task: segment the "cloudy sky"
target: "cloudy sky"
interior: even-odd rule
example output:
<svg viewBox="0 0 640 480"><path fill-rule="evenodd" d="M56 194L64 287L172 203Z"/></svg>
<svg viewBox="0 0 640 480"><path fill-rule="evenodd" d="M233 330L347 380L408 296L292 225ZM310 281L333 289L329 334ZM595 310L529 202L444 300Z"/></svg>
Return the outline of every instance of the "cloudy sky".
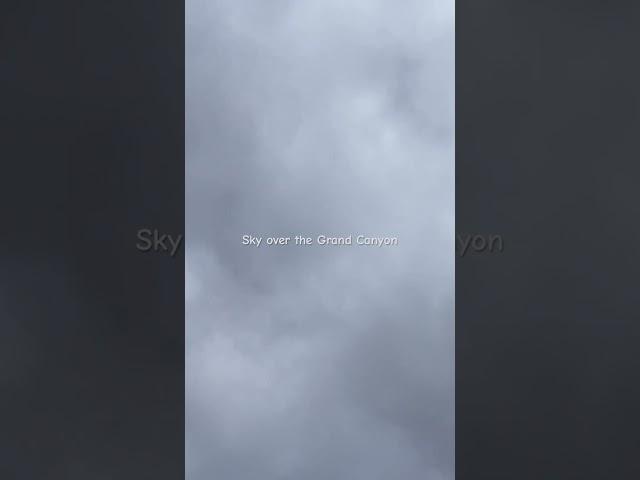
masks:
<svg viewBox="0 0 640 480"><path fill-rule="evenodd" d="M188 480L450 480L454 472L454 0L320 0L187 0L186 53L186 193L186 472ZM307 246L251 247L241 245L243 235L347 235L398 236L399 245L384 248Z"/></svg>

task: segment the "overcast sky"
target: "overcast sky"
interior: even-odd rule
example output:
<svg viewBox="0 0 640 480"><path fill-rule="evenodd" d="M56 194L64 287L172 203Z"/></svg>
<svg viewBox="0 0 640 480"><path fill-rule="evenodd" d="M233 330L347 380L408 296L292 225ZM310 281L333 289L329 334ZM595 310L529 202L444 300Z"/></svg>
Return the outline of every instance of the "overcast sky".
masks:
<svg viewBox="0 0 640 480"><path fill-rule="evenodd" d="M186 471L188 480L450 480L454 469L454 0L296 0L188 0L186 35L187 194L186 293ZM398 236L398 247L243 247L243 235L347 235Z"/></svg>

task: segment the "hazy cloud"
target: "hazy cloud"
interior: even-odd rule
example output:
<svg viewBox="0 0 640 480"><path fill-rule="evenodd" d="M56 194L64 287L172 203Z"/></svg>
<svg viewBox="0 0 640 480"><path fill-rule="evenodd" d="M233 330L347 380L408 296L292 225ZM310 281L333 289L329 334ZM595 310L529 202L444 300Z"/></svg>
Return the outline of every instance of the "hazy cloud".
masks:
<svg viewBox="0 0 640 480"><path fill-rule="evenodd" d="M188 0L187 5L187 212L186 309L187 337L186 431L187 477L191 480L298 480L453 479L454 364L453 360L454 236L454 26L453 1L288 1ZM297 235L397 235L400 245L386 248L299 246L253 248L241 245L241 235Z"/></svg>

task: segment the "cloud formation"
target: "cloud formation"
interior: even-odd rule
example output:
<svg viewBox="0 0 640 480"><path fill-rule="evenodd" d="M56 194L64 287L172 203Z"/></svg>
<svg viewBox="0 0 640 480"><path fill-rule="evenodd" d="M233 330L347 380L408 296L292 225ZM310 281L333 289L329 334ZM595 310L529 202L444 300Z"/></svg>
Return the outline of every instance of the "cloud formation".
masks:
<svg viewBox="0 0 640 480"><path fill-rule="evenodd" d="M189 0L187 4L186 91L187 136L186 261L186 472L188 480L382 480L453 479L454 433L454 251L454 8L452 0L408 0L399 4L378 0L329 1ZM241 244L242 235L359 235L398 236L398 246L379 248L332 246L247 247Z"/></svg>

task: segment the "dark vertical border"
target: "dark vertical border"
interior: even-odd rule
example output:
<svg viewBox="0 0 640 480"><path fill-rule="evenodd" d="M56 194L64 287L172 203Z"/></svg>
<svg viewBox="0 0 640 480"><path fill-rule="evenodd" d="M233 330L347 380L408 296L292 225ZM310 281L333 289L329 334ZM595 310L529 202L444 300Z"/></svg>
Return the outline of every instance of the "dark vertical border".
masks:
<svg viewBox="0 0 640 480"><path fill-rule="evenodd" d="M10 479L178 479L184 475L184 266L182 249L174 259L159 253L140 253L136 248L136 230L145 226L176 235L184 232L184 2L146 1L129 2L49 1L3 2L0 15L1 154L0 196L0 477Z"/></svg>
<svg viewBox="0 0 640 480"><path fill-rule="evenodd" d="M488 480L640 478L638 421L640 356L639 285L640 196L638 192L640 141L639 8L634 2L457 1L456 101L457 105L456 216L457 231L502 233L506 247L502 255L459 258L456 265L457 475L458 480Z"/></svg>

